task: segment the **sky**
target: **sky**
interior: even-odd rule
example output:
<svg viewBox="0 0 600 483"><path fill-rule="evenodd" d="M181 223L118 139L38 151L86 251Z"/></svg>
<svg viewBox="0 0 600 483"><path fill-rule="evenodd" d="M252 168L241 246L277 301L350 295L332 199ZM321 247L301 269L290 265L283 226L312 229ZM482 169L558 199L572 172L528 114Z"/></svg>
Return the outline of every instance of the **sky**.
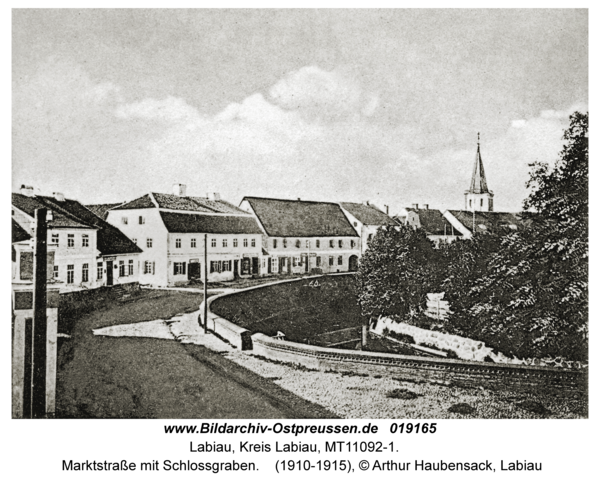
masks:
<svg viewBox="0 0 600 483"><path fill-rule="evenodd" d="M463 209L465 192L469 187L479 132L484 166L496 211L519 211L527 194L528 164L537 161L552 163L557 159L570 112L588 110L588 10L435 10L429 9L361 10L14 10L12 17L12 187L15 192L24 183L43 193L61 192L84 203L122 202L149 192L170 192L173 183L186 183L188 194L202 196L214 191L237 205L245 195L327 201L370 201L381 207L388 204L392 214L416 202L440 209Z"/></svg>

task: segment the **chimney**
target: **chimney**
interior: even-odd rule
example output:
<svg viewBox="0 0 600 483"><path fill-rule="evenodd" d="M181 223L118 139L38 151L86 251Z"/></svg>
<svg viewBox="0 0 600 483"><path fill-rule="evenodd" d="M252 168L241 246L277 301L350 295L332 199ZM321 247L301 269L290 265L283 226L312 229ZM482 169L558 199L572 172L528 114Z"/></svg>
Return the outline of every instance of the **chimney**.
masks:
<svg viewBox="0 0 600 483"><path fill-rule="evenodd" d="M428 210L429 208L429 204L423 204L423 208L424 210Z"/></svg>
<svg viewBox="0 0 600 483"><path fill-rule="evenodd" d="M20 192L21 194L25 196L32 197L34 196L34 190L33 186L21 185Z"/></svg>
<svg viewBox="0 0 600 483"><path fill-rule="evenodd" d="M178 183L173 185L173 193L175 196L182 197L186 197L186 185L184 184L178 184Z"/></svg>
<svg viewBox="0 0 600 483"><path fill-rule="evenodd" d="M60 202L64 202L65 201L65 197L63 193L59 192L53 192L53 196L56 200Z"/></svg>
<svg viewBox="0 0 600 483"><path fill-rule="evenodd" d="M299 201L301 201L301 198L299 197L296 199Z"/></svg>
<svg viewBox="0 0 600 483"><path fill-rule="evenodd" d="M412 208L416 210L420 209L419 208L418 204L414 203L416 204L412 204Z"/></svg>
<svg viewBox="0 0 600 483"><path fill-rule="evenodd" d="M364 201L364 203L366 206L370 206L370 204L369 200L365 200L367 201Z"/></svg>
<svg viewBox="0 0 600 483"><path fill-rule="evenodd" d="M221 199L220 194L216 192L212 192L214 193L207 193L207 198L211 201L220 201Z"/></svg>

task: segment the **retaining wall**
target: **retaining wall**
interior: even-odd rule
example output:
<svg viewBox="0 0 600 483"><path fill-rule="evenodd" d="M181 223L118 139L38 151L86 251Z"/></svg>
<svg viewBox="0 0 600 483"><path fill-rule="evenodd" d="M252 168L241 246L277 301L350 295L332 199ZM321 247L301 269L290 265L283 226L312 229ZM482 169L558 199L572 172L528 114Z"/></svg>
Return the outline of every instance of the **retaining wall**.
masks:
<svg viewBox="0 0 600 483"><path fill-rule="evenodd" d="M230 294L221 294L208 299L208 311L209 328L229 341L240 350L250 350L259 355L272 359L301 364L307 367L322 370L349 371L369 375L387 375L417 382L425 382L464 387L481 387L526 392L537 389L547 392L574 393L586 393L588 385L588 369L568 369L510 364L480 362L430 357L408 356L312 346L273 338L259 333L252 335L249 342L250 332L217 315L210 312L210 303L216 299ZM289 282L294 280L284 280L242 290L256 290L269 285Z"/></svg>

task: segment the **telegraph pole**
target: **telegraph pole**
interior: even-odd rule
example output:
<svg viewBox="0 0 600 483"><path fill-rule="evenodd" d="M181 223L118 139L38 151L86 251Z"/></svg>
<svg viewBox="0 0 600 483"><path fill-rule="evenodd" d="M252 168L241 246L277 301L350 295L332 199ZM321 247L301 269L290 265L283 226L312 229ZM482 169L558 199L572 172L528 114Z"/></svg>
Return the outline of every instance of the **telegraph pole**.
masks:
<svg viewBox="0 0 600 483"><path fill-rule="evenodd" d="M204 239L204 257L205 261L204 266L204 333L206 334L208 331L208 324L207 315L208 311L207 304L207 294L208 274L208 270L207 263L208 265L207 250L207 235L205 232Z"/></svg>
<svg viewBox="0 0 600 483"><path fill-rule="evenodd" d="M47 315L46 311L47 301L46 285L47 281L47 208L35 209L35 241L33 271L34 275L33 298L33 338L32 371L31 380L32 384L31 397L31 418L43 418L46 413L46 379L47 333Z"/></svg>

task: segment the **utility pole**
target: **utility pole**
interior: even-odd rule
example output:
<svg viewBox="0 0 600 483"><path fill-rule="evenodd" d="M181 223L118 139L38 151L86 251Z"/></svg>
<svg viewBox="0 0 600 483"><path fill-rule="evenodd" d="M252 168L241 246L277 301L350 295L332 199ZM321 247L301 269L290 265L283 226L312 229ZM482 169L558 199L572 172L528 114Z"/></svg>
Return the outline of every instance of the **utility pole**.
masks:
<svg viewBox="0 0 600 483"><path fill-rule="evenodd" d="M208 262L207 253L207 235L205 232L204 239L204 261L205 259L204 268L204 333L206 334L208 331L208 324L207 315L208 311L207 304L207 294L208 274L208 270L207 266Z"/></svg>
<svg viewBox="0 0 600 483"><path fill-rule="evenodd" d="M33 268L34 277L33 296L33 344L31 381L32 385L31 396L31 417L35 419L43 418L46 414L46 369L47 347L47 315L46 311L47 301L46 287L47 283L47 208L35 209L35 242Z"/></svg>

